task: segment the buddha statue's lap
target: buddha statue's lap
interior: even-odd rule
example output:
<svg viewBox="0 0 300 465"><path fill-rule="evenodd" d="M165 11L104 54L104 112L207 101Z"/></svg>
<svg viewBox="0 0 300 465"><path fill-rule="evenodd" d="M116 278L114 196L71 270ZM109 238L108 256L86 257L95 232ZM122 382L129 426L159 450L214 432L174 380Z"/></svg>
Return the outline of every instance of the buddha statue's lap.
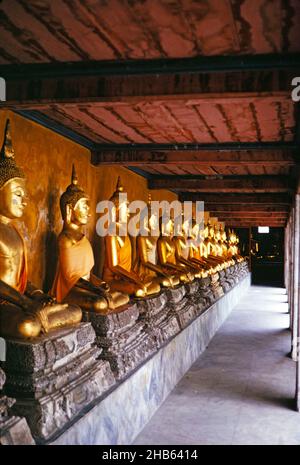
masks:
<svg viewBox="0 0 300 465"><path fill-rule="evenodd" d="M118 236L114 237L108 236L106 239L106 255L103 275L103 279L108 282L111 289L115 291L126 292L130 295L137 297L145 297L148 295L156 294L160 292L159 280L153 280L150 275L145 276L144 279L135 272L132 268L132 253L131 244L129 236L122 237Z"/></svg>
<svg viewBox="0 0 300 465"><path fill-rule="evenodd" d="M121 292L113 292L106 283L96 276L90 273L94 266L94 254L90 243L83 231L84 226L88 223L90 215L89 197L78 185L78 179L73 166L71 183L61 197L60 202L61 213L64 221L63 229L58 238L58 245L59 253L57 270L51 293L54 295L59 302L75 303L85 310L105 314L118 311L129 302L129 295Z"/></svg>
<svg viewBox="0 0 300 465"><path fill-rule="evenodd" d="M22 237L13 225L12 220L21 218L26 205L25 198L26 193L24 173L17 166L14 159L14 152L11 141L9 121L7 122L4 143L0 153L0 324L0 335L7 337L26 338L36 337L42 333L81 322L82 313L80 308L57 303L49 296L28 282L27 273L27 256L26 247Z"/></svg>

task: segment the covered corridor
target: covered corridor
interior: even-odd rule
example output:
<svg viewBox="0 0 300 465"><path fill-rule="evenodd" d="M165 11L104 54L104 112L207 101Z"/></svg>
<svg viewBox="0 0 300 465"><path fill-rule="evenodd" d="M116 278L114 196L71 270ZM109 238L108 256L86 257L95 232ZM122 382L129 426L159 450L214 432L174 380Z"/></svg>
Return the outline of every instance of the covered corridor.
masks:
<svg viewBox="0 0 300 465"><path fill-rule="evenodd" d="M0 160L0 232L0 284L0 335L8 350L0 365L0 394L9 426L13 414L19 416L27 434L12 434L0 419L0 443L12 443L108 445L300 444L300 2L296 0L103 0L4 0L0 2ZM16 213L13 186L17 178L19 193ZM9 224L15 220L20 238ZM8 397L16 400L11 414ZM16 317L6 313L12 304Z"/></svg>
<svg viewBox="0 0 300 465"><path fill-rule="evenodd" d="M287 297L284 289L267 287L252 286L249 292L235 308L213 339L206 350L193 365L136 440L135 444L155 444L160 445L193 444L197 445L214 444L277 444L281 445L300 444L300 428L299 415L294 408L295 386L295 364L290 357L290 336Z"/></svg>

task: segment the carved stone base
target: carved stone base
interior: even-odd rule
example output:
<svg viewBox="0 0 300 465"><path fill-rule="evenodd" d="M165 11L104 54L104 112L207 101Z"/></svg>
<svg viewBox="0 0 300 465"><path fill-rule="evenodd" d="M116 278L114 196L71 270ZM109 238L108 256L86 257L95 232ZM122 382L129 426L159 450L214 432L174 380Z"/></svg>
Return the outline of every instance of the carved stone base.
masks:
<svg viewBox="0 0 300 465"><path fill-rule="evenodd" d="M103 315L91 312L84 312L83 317L85 321L90 321L96 333L96 340L97 344L102 350L100 358L109 362L112 370L115 376L118 380L127 375L153 353L155 352L156 348L154 341L145 330L143 321L138 321L139 317L138 303L132 303L120 312Z"/></svg>
<svg viewBox="0 0 300 465"><path fill-rule="evenodd" d="M185 327L196 317L197 313L195 306L192 302L189 301L186 286L182 285L175 289L168 289L167 294L171 310L176 316L181 329Z"/></svg>
<svg viewBox="0 0 300 465"><path fill-rule="evenodd" d="M143 300L141 300L138 304L139 311L141 320L145 323L145 329L151 336L155 342L157 349L161 347L164 343L179 332L180 332L180 327L176 316L172 310L172 306L169 305L167 292L164 289L159 296Z"/></svg>
<svg viewBox="0 0 300 465"><path fill-rule="evenodd" d="M219 283L222 288L225 294L227 292L231 289L231 286L229 282L227 281L226 274L226 269L219 271Z"/></svg>
<svg viewBox="0 0 300 465"><path fill-rule="evenodd" d="M15 402L15 400L0 394L0 445L34 445L35 443L33 439L27 423L25 419L18 417L10 415L10 411ZM5 380L5 376L4 372L0 368L0 391L2 390Z"/></svg>
<svg viewBox="0 0 300 465"><path fill-rule="evenodd" d="M234 268L233 266L229 266L229 267L225 269L226 279L229 284L230 284L230 288L233 288L237 282L237 281L234 275Z"/></svg>
<svg viewBox="0 0 300 465"><path fill-rule="evenodd" d="M65 426L114 384L115 380L108 363L97 359L100 351L95 344L95 333L90 323L82 323L78 326L53 332L48 335L37 338L30 342L15 340L7 340L7 357L4 367L7 376L6 393L16 398L16 403L13 408L13 412L26 418L35 439L41 441L48 439Z"/></svg>
<svg viewBox="0 0 300 465"><path fill-rule="evenodd" d="M214 296L216 300L224 296L224 292L219 282L219 273L217 272L211 275L211 288Z"/></svg>
<svg viewBox="0 0 300 465"><path fill-rule="evenodd" d="M206 307L206 300L202 295L200 291L200 283L201 279L197 278L191 283L185 285L187 291L187 295L189 302L194 308L194 312L195 316L198 316Z"/></svg>
<svg viewBox="0 0 300 465"><path fill-rule="evenodd" d="M244 260L244 261L240 263L241 267L242 276L245 277L249 272L249 265L247 259Z"/></svg>
<svg viewBox="0 0 300 465"><path fill-rule="evenodd" d="M212 278L208 277L207 278L203 278L199 279L199 297L200 295L202 300L203 298L205 303L203 310L207 308L213 304L215 300L216 300L212 290L211 283L211 279Z"/></svg>
<svg viewBox="0 0 300 465"><path fill-rule="evenodd" d="M240 280L239 275L238 268L237 264L235 264L230 267L231 273L231 275L234 281L234 285L238 284L239 280Z"/></svg>
<svg viewBox="0 0 300 465"><path fill-rule="evenodd" d="M11 417L7 417L5 421L0 419L0 445L34 445L35 443L34 439L33 439L29 428L25 418L16 417L15 415Z"/></svg>

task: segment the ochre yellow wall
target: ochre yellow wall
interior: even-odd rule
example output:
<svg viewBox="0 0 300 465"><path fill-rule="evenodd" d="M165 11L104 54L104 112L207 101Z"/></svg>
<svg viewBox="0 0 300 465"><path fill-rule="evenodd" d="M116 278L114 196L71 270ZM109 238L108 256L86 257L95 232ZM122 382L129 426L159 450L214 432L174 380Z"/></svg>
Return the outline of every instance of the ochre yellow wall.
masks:
<svg viewBox="0 0 300 465"><path fill-rule="evenodd" d="M11 122L12 138L16 160L19 166L23 168L27 178L28 196L28 205L23 220L18 226L24 236L28 248L29 266L29 278L32 282L46 290L51 286L55 271L57 258L56 243L56 238L62 227L62 222L59 207L59 199L61 194L70 183L72 163L76 166L80 185L86 190L90 197L92 218L86 232L94 247L96 262L96 271L101 269L102 259L101 242L95 232L97 202L108 199L115 189L117 178L120 174L129 201L137 199L147 201L148 195L147 180L123 167L118 168L114 166L95 167L90 164L90 151L75 143L53 132L10 111L0 110L0 146L2 146L5 122L9 116ZM164 190L152 191L153 200L174 200L178 197L171 192Z"/></svg>

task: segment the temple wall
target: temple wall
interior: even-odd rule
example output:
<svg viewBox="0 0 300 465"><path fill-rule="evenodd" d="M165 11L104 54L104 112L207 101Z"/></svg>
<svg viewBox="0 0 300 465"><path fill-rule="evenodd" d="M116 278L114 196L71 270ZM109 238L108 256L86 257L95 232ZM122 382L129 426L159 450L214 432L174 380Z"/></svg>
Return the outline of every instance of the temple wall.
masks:
<svg viewBox="0 0 300 465"><path fill-rule="evenodd" d="M18 165L23 168L27 178L28 194L28 205L22 222L17 225L23 234L28 248L29 266L29 279L46 290L51 286L54 277L57 259L56 238L62 227L62 222L59 207L59 197L70 183L72 163L75 163L81 185L90 196L92 217L86 232L94 247L96 260L95 272L100 273L103 264L102 257L101 242L95 231L97 202L108 199L114 191L117 179L120 174L129 201L137 199L147 201L148 192L146 179L122 167L109 166L101 167L91 166L89 150L52 131L9 111L3 110L0 113L0 146L3 142L4 128L7 117L11 119L12 138ZM166 190L151 191L154 200L174 200L178 197L171 192Z"/></svg>

